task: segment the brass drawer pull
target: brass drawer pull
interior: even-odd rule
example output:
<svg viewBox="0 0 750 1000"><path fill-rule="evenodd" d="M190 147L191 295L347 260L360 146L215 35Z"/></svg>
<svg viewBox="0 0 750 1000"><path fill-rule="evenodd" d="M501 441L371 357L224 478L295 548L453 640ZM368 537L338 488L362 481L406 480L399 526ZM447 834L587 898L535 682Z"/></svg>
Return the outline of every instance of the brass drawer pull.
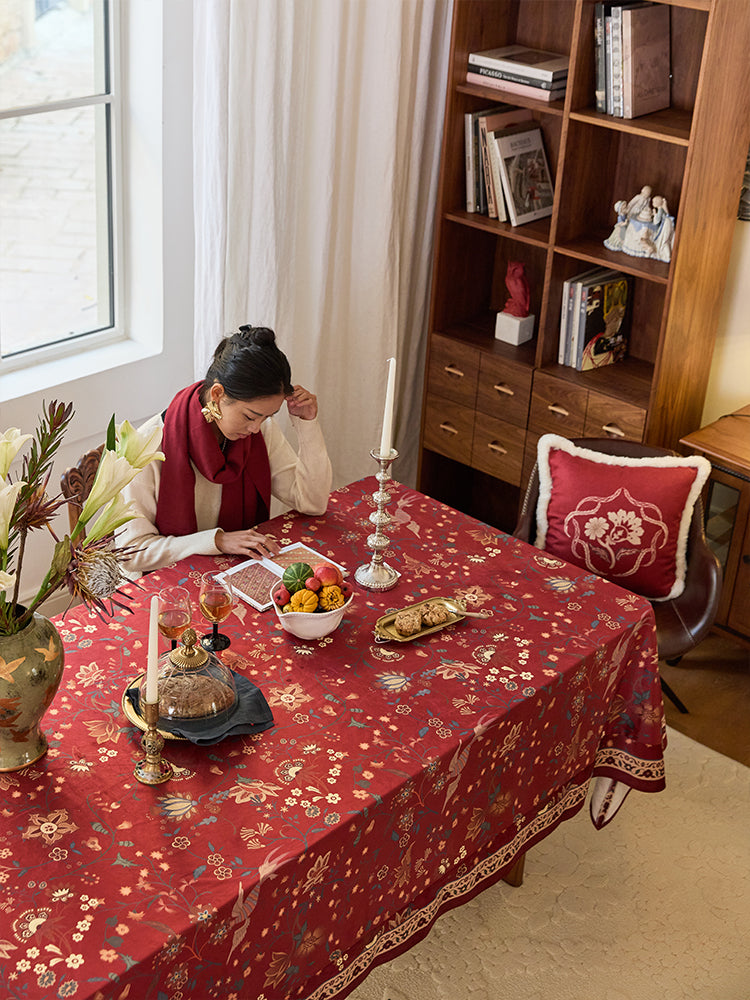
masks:
<svg viewBox="0 0 750 1000"><path fill-rule="evenodd" d="M616 424L606 424L602 426L602 429L606 434L614 437L623 438L626 436L624 431Z"/></svg>
<svg viewBox="0 0 750 1000"><path fill-rule="evenodd" d="M454 435L459 433L455 427L449 423L444 422L439 425L439 429L449 434L453 434Z"/></svg>
<svg viewBox="0 0 750 1000"><path fill-rule="evenodd" d="M505 455L509 454L506 449L494 441L487 444L488 449L498 454Z"/></svg>
<svg viewBox="0 0 750 1000"><path fill-rule="evenodd" d="M459 377L463 377L465 373L450 363L449 365L444 366L444 371L450 375L453 375Z"/></svg>
<svg viewBox="0 0 750 1000"><path fill-rule="evenodd" d="M570 412L563 407L557 404L549 404L547 408L549 411L564 417L570 417Z"/></svg>
<svg viewBox="0 0 750 1000"><path fill-rule="evenodd" d="M514 390L510 387L504 384L496 384L492 387L500 393L504 394L508 396L514 396L515 394Z"/></svg>

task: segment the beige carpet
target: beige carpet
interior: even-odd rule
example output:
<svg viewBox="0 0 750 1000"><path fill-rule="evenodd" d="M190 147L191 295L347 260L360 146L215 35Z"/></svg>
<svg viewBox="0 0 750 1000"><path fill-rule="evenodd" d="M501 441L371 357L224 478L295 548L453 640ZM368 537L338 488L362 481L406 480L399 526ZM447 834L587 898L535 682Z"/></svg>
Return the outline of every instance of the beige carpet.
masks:
<svg viewBox="0 0 750 1000"><path fill-rule="evenodd" d="M667 790L657 795L632 792L617 817L604 831L595 831L585 809L528 854L523 887L515 889L501 882L468 904L441 917L426 940L401 957L374 970L350 1000L674 1000L750 1000L750 769L670 729L667 756Z"/></svg>

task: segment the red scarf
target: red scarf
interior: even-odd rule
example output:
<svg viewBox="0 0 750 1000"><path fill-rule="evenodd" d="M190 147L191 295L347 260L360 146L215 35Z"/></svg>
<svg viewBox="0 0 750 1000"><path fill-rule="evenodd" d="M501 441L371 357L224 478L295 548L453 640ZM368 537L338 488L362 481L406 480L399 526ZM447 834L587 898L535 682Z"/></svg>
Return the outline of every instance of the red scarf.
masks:
<svg viewBox="0 0 750 1000"><path fill-rule="evenodd" d="M227 442L224 452L213 430L202 415L199 391L203 383L199 382L178 392L166 411L161 448L166 457L162 464L156 515L156 525L161 535L186 535L197 531L194 490L195 475L192 463L206 479L222 486L222 496L217 526L227 531L249 528L267 519L271 493L270 463L263 435L257 432L245 438Z"/></svg>

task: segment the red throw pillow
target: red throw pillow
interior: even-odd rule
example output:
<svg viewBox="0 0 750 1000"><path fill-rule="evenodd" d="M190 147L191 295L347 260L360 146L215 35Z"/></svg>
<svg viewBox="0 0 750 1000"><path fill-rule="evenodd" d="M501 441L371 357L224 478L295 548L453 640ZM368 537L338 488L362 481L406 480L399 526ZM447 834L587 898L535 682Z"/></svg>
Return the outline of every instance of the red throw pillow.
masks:
<svg viewBox="0 0 750 1000"><path fill-rule="evenodd" d="M565 438L549 434L541 437L538 444L539 491L536 546L650 599L664 600L676 597L684 590L687 541L693 508L712 466L704 457L683 458L675 456L632 458L604 454L575 445Z"/></svg>

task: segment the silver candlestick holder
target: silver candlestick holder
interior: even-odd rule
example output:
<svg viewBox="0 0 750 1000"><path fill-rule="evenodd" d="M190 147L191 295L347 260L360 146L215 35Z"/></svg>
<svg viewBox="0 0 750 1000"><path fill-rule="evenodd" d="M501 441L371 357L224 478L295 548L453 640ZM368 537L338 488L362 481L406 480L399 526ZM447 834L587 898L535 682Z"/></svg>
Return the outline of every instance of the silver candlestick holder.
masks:
<svg viewBox="0 0 750 1000"><path fill-rule="evenodd" d="M389 540L382 529L393 520L385 509L390 500L390 495L385 487L390 477L389 468L398 455L397 450L392 448L386 456L375 450L370 452L372 458L378 462L379 470L376 476L380 487L372 495L378 508L369 515L369 520L375 527L375 531L367 537L367 546L374 551L371 561L358 567L354 575L356 582L367 589L381 591L389 590L397 584L400 573L383 561L383 550L387 547Z"/></svg>

